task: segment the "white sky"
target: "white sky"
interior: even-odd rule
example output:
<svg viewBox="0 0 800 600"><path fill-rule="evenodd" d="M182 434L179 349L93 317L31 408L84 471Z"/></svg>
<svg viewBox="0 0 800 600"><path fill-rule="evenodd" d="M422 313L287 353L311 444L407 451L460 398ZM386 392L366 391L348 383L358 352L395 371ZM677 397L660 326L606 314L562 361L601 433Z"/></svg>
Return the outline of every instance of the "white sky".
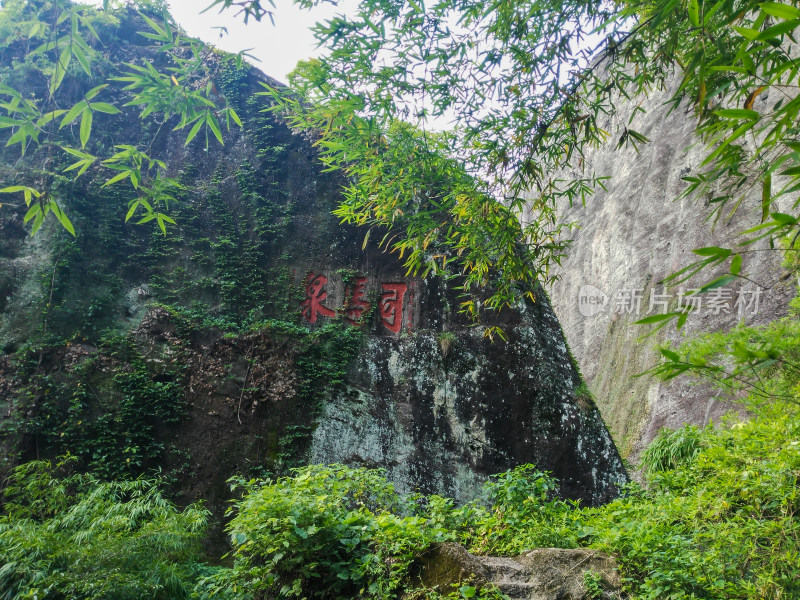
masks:
<svg viewBox="0 0 800 600"><path fill-rule="evenodd" d="M252 48L249 52L261 62L250 61L266 74L282 82L286 82L288 73L293 70L298 61L318 55L324 50L317 47L311 28L318 22L327 20L338 14L355 12L359 0L337 0L335 7L329 0L310 10L301 10L290 0L275 0L276 7L273 11L274 25L266 15L260 23L251 19L245 26L242 15L235 17L237 9L231 8L220 13L217 7L200 14L202 10L210 4L212 0L168 0L171 14L177 23L190 35L233 53ZM446 129L450 126L448 117L426 118L428 130ZM227 27L227 32L220 37L220 26ZM270 7L269 0L262 0L262 6Z"/></svg>
<svg viewBox="0 0 800 600"><path fill-rule="evenodd" d="M316 44L310 29L317 21L328 19L344 11L327 3L310 11L301 10L289 0L276 0L274 14L275 26L266 16L260 23L250 19L248 24L244 25L242 16L236 17L234 8L221 12L215 8L200 14L202 10L210 4L212 0L169 0L170 10L175 20L190 36L199 38L224 50L235 53L250 48L250 53L261 61L253 63L267 75L284 82L288 73L293 69L298 61L317 55L321 50L316 48ZM227 33L220 38L220 26L227 27ZM340 2L340 6L354 5L354 1L344 4ZM269 7L268 0L264 0L263 5Z"/></svg>
<svg viewBox="0 0 800 600"><path fill-rule="evenodd" d="M276 7L273 11L275 25L266 15L260 23L251 18L245 26L242 15L236 16L236 7L220 12L218 7L202 12L213 0L167 0L172 16L188 35L199 39L232 53L248 50L258 61L249 60L264 73L285 83L287 74L294 69L298 61L319 55L322 50L317 48L311 29L316 22L328 20L334 16L355 9L358 0L337 0L338 6L334 6L330 0L309 11L300 9L290 0L275 0ZM79 0L86 3L101 5L104 0ZM262 5L267 8L272 8L268 0L263 0ZM220 38L220 26L227 29Z"/></svg>

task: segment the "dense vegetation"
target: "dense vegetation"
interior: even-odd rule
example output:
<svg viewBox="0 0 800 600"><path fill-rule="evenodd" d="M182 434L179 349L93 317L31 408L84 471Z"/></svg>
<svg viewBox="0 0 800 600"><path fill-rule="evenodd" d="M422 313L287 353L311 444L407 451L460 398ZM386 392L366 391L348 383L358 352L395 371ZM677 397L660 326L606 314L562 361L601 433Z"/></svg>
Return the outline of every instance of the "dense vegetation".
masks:
<svg viewBox="0 0 800 600"><path fill-rule="evenodd" d="M104 482L91 475L69 474L71 459L56 463L34 461L18 467L7 482L0 525L0 551L4 563L0 570L0 592L4 598L181 598L191 587L198 574L201 541L208 513L197 504L178 512L151 481Z"/></svg>

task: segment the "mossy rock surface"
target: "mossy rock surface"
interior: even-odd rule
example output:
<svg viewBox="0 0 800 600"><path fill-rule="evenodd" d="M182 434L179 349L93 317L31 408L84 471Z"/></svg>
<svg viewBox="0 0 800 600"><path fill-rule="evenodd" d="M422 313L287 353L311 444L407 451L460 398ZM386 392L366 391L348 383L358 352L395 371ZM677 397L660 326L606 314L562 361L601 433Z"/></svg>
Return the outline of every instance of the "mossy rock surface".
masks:
<svg viewBox="0 0 800 600"><path fill-rule="evenodd" d="M31 239L22 223L23 210L0 210L0 383L6 463L61 453L80 441L84 468L106 465L110 475L150 472L160 465L186 501L204 497L221 513L228 496L227 477L282 473L308 461L384 467L401 491L437 492L465 500L474 498L489 475L529 462L561 479L563 495L592 504L611 499L627 476L597 410L585 400L581 382L545 293L498 314L483 314L477 327L460 314L457 281L409 275L398 257L364 241L365 231L340 225L331 212L341 200L342 180L322 170L308 136L296 133L264 109L269 102L256 94L269 78L253 69L221 68L216 85L241 116L244 126L225 134L225 145L184 144L185 132L141 120L130 106L116 122L99 117L93 126L92 145L150 144L150 150L184 186L171 213L177 223L166 232L123 220L132 190L103 185L107 177L93 168L75 181L64 176L65 163L41 147L31 149L21 161L5 148L0 185L47 179L61 198L78 234L74 239L51 222ZM100 33L125 42L103 45L103 69L127 62L160 61L135 30L143 25L133 13L124 13L118 31ZM485 326L502 325L510 340L492 343L483 336ZM75 145L74 132L65 127L62 142ZM127 97L115 89L120 107ZM46 82L33 77L31 89ZM81 79L66 82L80 90ZM147 413L147 428L137 426Z"/></svg>

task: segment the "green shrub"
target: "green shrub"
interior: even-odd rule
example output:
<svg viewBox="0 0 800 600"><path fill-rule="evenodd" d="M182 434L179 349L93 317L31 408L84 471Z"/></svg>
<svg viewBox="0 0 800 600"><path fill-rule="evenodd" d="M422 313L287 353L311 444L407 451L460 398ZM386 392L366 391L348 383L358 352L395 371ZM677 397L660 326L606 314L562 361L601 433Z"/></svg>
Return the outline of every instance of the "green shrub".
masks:
<svg viewBox="0 0 800 600"><path fill-rule="evenodd" d="M762 408L760 415L748 422L732 422L721 428L697 433L703 436L703 445L690 461L678 460L670 470L650 470L648 490L638 489L604 507L585 511L583 527L592 533L591 546L613 553L620 563L629 591L638 599L689 598L779 598L800 597L800 524L795 516L800 506L800 411L795 404L776 403Z"/></svg>
<svg viewBox="0 0 800 600"><path fill-rule="evenodd" d="M0 597L7 599L102 599L106 600L151 599L171 600L188 597L194 585L196 562L202 557L200 542L205 529L208 513L201 505L193 504L180 511L164 498L153 481L102 482L90 475L55 476L65 465L53 465L46 461L34 461L17 468L9 478L0 519Z"/></svg>
<svg viewBox="0 0 800 600"><path fill-rule="evenodd" d="M475 502L457 508L452 501L435 497L430 499L426 515L430 521L439 523L456 534L457 540L473 552L480 554L517 555L525 550L538 547L572 548L578 544L574 521L576 504L557 499L558 484L548 473L539 472L534 465L526 464L494 476L485 484L485 495L488 506Z"/></svg>
<svg viewBox="0 0 800 600"><path fill-rule="evenodd" d="M584 589L586 597L592 599L603 598L604 594L603 579L603 574L590 570L583 572L583 579Z"/></svg>
<svg viewBox="0 0 800 600"><path fill-rule="evenodd" d="M687 425L677 430L662 429L654 440L643 452L641 458L641 465L647 474L675 469L679 466L688 466L697 455L703 446L704 431L695 426Z"/></svg>
<svg viewBox="0 0 800 600"><path fill-rule="evenodd" d="M234 507L235 516L228 526L235 555L234 581L249 588L258 598L277 597L305 597L350 598L358 596L374 598L390 597L400 590L413 559L433 542L447 539L445 532L438 527L428 525L425 519L411 514L414 504L399 497L381 472L335 465L329 466L314 465L295 470L294 477L283 477L272 483L252 482L245 484L245 496Z"/></svg>
<svg viewBox="0 0 800 600"><path fill-rule="evenodd" d="M508 597L501 593L496 586L492 585L479 586L469 585L474 581L467 581L453 584L451 591L446 594L435 588L417 588L410 590L403 596L404 600L508 600Z"/></svg>

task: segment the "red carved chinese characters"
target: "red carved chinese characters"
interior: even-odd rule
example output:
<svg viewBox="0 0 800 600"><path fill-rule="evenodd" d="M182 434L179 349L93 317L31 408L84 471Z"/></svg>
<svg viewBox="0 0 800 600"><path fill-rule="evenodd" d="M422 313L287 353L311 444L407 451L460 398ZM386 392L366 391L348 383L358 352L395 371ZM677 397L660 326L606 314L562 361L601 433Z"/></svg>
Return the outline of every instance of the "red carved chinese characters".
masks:
<svg viewBox="0 0 800 600"><path fill-rule="evenodd" d="M327 299L328 293L322 289L328 284L328 279L323 275L314 276L312 272L308 278L306 288L306 298L301 304L302 310L301 315L310 323L316 323L318 315L332 318L336 316L335 311L328 308L322 304Z"/></svg>
<svg viewBox="0 0 800 600"><path fill-rule="evenodd" d="M340 317L354 326L362 326L364 317L369 311L372 305L367 300L367 290L368 278L364 276L357 277L352 285L348 285L344 291L344 304L335 310L324 305L329 295L326 290L329 280L325 275L311 272L305 280L305 299L300 303L302 316L309 324L315 324L320 316L334 319ZM384 327L394 334L401 332L404 320L404 309L407 313L407 327L410 328L413 317L414 287L412 281L412 285L405 283L381 283L382 293L379 300L378 313ZM405 308L407 298L413 305Z"/></svg>
<svg viewBox="0 0 800 600"><path fill-rule="evenodd" d="M379 310L380 316L385 327L394 333L399 333L402 325L403 305L408 286L404 283L382 283L383 293L380 300Z"/></svg>
<svg viewBox="0 0 800 600"><path fill-rule="evenodd" d="M346 319L352 324L358 326L362 325L362 317L370 308L370 303L366 301L366 291L367 277L360 277L355 280L355 285L352 290L348 287L345 292L345 297L350 299L343 311Z"/></svg>

